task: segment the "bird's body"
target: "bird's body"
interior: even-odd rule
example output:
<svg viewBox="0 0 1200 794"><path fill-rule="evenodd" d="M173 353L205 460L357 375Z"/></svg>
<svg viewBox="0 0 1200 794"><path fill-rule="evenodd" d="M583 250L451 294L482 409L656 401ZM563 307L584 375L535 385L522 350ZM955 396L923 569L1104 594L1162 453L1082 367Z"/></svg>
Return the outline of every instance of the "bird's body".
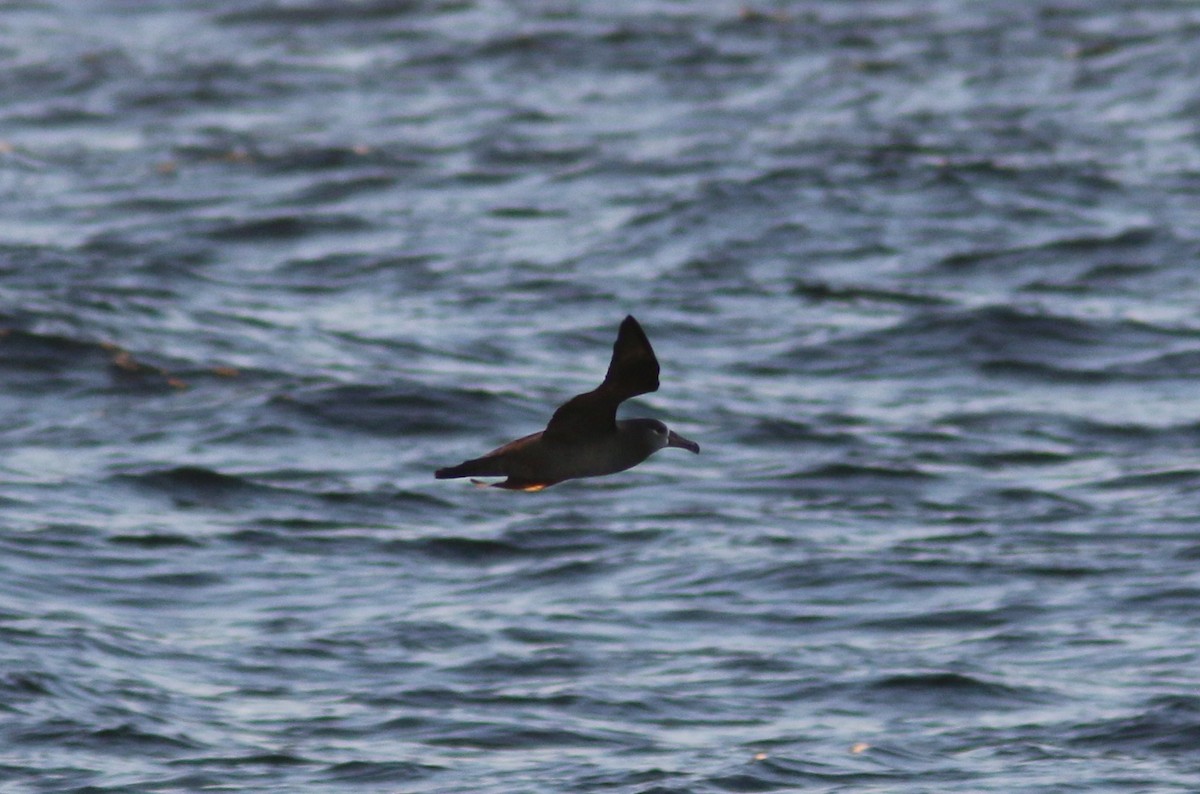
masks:
<svg viewBox="0 0 1200 794"><path fill-rule="evenodd" d="M437 478L505 476L506 480L494 486L507 489L536 491L565 480L612 474L635 466L660 449L673 446L699 453L699 446L668 429L663 423L653 419L615 420L618 404L630 397L658 390L659 365L645 333L633 317L629 315L621 325L609 369L603 383L594 390L577 396L558 408L545 430L512 441L478 458L434 472Z"/></svg>

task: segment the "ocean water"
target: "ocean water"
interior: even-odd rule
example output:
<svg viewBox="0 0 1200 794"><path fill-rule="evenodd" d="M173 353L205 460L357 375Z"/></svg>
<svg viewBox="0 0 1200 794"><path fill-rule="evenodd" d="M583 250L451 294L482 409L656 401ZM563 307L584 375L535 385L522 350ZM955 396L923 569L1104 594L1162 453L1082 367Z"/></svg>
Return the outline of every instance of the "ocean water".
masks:
<svg viewBox="0 0 1200 794"><path fill-rule="evenodd" d="M1197 792L1200 775L1200 6L1169 0L986 1L554 0L16 0L0 12L0 791L21 792L1004 792ZM699 457L668 449L629 473L522 494L434 480L431 472L541 427L558 403L600 382L618 323L628 312L642 321L662 363L662 390L627 403L624 415L658 417L703 446Z"/></svg>

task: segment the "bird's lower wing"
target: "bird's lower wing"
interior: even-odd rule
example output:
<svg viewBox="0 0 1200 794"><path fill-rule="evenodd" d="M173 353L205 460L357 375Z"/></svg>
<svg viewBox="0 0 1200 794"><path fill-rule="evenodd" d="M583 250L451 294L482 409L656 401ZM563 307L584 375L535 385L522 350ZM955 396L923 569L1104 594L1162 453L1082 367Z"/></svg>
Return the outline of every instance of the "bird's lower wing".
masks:
<svg viewBox="0 0 1200 794"><path fill-rule="evenodd" d="M535 492L540 491L557 483L559 481L542 481L522 480L509 478L501 482L495 483L490 483L478 480L472 480L473 484L483 487L491 487L512 490L518 490L528 492Z"/></svg>

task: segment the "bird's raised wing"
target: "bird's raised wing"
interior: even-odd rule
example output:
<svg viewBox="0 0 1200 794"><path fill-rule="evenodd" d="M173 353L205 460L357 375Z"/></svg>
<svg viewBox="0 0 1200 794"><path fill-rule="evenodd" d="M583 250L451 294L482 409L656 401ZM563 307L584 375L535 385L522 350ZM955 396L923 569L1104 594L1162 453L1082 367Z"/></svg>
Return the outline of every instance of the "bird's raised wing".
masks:
<svg viewBox="0 0 1200 794"><path fill-rule="evenodd" d="M607 373L601 385L592 391L578 395L562 405L555 412L543 433L543 438L551 443L565 442L616 432L616 412L619 404L630 397L655 391L659 388L659 376L660 368L648 338L638 322L631 316L627 316L620 326Z"/></svg>

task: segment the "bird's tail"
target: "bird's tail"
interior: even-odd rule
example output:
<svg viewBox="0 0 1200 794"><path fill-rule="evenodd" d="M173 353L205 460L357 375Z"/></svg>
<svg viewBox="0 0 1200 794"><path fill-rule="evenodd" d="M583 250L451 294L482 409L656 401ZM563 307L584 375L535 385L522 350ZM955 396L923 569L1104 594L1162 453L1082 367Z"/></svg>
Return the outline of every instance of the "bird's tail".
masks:
<svg viewBox="0 0 1200 794"><path fill-rule="evenodd" d="M504 462L491 455L480 458L469 460L455 466L441 468L435 471L435 479L448 479L468 477L506 476Z"/></svg>

